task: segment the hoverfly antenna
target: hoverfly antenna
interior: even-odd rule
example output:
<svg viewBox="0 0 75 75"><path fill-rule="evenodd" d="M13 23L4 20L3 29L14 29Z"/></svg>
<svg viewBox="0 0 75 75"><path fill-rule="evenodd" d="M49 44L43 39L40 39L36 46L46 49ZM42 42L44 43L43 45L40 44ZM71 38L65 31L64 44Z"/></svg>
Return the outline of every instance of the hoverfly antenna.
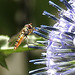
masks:
<svg viewBox="0 0 75 75"><path fill-rule="evenodd" d="M29 23L29 25L32 25L32 23Z"/></svg>

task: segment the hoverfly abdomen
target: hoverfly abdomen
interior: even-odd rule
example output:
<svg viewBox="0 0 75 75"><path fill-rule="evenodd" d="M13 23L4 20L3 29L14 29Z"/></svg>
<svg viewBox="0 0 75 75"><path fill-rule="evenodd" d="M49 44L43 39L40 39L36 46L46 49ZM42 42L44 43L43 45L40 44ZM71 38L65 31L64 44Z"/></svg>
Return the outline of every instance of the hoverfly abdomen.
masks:
<svg viewBox="0 0 75 75"><path fill-rule="evenodd" d="M15 51L17 47L18 49L18 47L21 43L24 37L23 35L20 35L17 40L15 44L14 50L15 48Z"/></svg>

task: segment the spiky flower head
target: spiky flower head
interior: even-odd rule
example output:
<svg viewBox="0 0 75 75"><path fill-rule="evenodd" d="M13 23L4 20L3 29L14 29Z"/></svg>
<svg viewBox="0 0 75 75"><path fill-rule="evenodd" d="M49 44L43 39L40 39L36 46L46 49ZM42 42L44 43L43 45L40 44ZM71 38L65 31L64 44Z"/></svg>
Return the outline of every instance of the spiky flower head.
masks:
<svg viewBox="0 0 75 75"><path fill-rule="evenodd" d="M55 23L53 27L45 25L41 25L41 27L39 28L36 27L37 31L35 31L32 32L46 39L48 40L46 41L37 41L37 42L45 45L45 47L35 46L29 46L29 47L41 49L45 49L46 51L46 52L41 54L46 57L42 59L30 60L30 62L34 62L34 64L44 64L47 66L39 69L38 69L30 71L31 74L40 75L75 75L75 52L74 54L75 50L75 0L71 0L68 2L65 0L60 0L67 8L67 10L65 10L59 6L54 3L55 2L49 1L49 4L55 7L60 12L59 17L60 15L60 18L56 18L55 16L51 14L46 11L43 12L43 15L45 15L49 17L50 18L51 18L56 21L56 25ZM43 32L48 33L48 36L39 32L38 31L42 31ZM37 73L38 72L40 73Z"/></svg>

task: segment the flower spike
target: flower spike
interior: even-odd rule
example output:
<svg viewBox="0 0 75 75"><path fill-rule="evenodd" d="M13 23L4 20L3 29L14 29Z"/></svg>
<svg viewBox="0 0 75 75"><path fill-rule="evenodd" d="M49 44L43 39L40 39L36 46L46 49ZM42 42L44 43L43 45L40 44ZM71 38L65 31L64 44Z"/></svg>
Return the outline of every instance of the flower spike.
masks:
<svg viewBox="0 0 75 75"><path fill-rule="evenodd" d="M40 68L35 70L30 71L29 73L32 74L40 71L44 71L48 68L45 67L44 68Z"/></svg>
<svg viewBox="0 0 75 75"><path fill-rule="evenodd" d="M35 31L32 32L46 39L47 39L49 38L45 35L39 32Z"/></svg>
<svg viewBox="0 0 75 75"><path fill-rule="evenodd" d="M54 19L52 20L58 21L59 19L55 17L55 16L51 14L46 11L45 12L44 10L43 15L49 16L47 17Z"/></svg>
<svg viewBox="0 0 75 75"><path fill-rule="evenodd" d="M62 8L51 1L49 1L49 5L50 4L56 8L60 11L65 10L63 9Z"/></svg>
<svg viewBox="0 0 75 75"><path fill-rule="evenodd" d="M37 31L33 31L33 33L34 33L46 39L43 41L35 41L39 44L43 44L45 46L30 46L31 48L44 49L42 55L41 54L42 58L40 59L30 60L30 62L33 62L36 66L37 64L41 65L45 65L46 67L38 69L31 71L30 72L31 74L38 75L75 75L75 21L74 23L75 19L75 0L71 0L67 2L66 0L61 0L61 2L63 2L67 8L67 10L65 10L60 7L54 3L50 0L49 3L50 4L60 11L60 15L59 13L60 18L59 19L55 17L55 16L51 14L46 11L43 12L43 15L45 15L49 17L50 18L51 18L57 22L53 27L51 26L43 25L42 24L40 28L35 27L37 28Z"/></svg>
<svg viewBox="0 0 75 75"><path fill-rule="evenodd" d="M71 5L65 0L59 0L65 4L65 6L71 10L73 9Z"/></svg>
<svg viewBox="0 0 75 75"><path fill-rule="evenodd" d="M55 28L50 26L41 25L41 28L49 30L53 30L57 31L58 29Z"/></svg>

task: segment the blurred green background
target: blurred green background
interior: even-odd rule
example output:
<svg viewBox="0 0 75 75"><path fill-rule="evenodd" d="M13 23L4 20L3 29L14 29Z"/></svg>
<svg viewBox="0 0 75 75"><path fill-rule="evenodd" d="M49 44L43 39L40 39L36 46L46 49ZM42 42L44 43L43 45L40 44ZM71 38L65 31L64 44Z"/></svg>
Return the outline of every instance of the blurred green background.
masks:
<svg viewBox="0 0 75 75"><path fill-rule="evenodd" d="M30 23L32 23L33 27L37 27L35 26L41 27L39 26L43 24L46 25L53 25L55 22L56 24L56 22L46 16L43 16L42 14L44 10L45 10L53 14L54 14L57 18L59 13L57 11L57 9L56 9L50 5L49 5L48 1L50 0L0 0L0 35L7 35L11 37L12 36L16 34L23 28L25 24ZM10 54L6 60L9 70L7 70L4 68L0 66L0 75L29 75L29 70L32 70L36 68L42 67L42 65L34 65L33 63L29 63L29 60L34 59L40 58L42 50L37 50L33 51L28 51L20 53L15 53L11 55ZM63 6L64 6L63 4L58 1L60 0L51 0L60 6L64 8Z"/></svg>

